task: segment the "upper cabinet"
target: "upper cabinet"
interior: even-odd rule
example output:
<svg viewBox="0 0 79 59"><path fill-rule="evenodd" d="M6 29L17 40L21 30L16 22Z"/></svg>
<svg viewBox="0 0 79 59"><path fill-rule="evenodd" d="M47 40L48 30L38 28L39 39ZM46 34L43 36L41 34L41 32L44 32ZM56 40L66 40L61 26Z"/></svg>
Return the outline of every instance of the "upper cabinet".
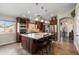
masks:
<svg viewBox="0 0 79 59"><path fill-rule="evenodd" d="M57 17L55 16L56 17L51 17L50 24L53 25L57 25Z"/></svg>
<svg viewBox="0 0 79 59"><path fill-rule="evenodd" d="M17 32L20 33L26 33L27 32L28 24L30 21L28 18L17 17L16 19L17 23L16 21Z"/></svg>
<svg viewBox="0 0 79 59"><path fill-rule="evenodd" d="M44 32L46 30L44 29L45 27L43 22L35 21L36 26L37 24L37 30L38 28L40 32Z"/></svg>

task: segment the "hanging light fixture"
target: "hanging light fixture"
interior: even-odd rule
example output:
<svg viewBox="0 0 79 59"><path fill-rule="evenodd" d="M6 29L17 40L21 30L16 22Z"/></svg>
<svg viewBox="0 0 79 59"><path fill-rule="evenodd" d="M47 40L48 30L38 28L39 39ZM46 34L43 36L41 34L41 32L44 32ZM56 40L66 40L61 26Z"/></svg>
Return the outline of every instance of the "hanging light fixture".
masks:
<svg viewBox="0 0 79 59"><path fill-rule="evenodd" d="M46 21L44 22L49 24L49 21Z"/></svg>
<svg viewBox="0 0 79 59"><path fill-rule="evenodd" d="M35 18L35 21L39 21L39 19L37 18Z"/></svg>
<svg viewBox="0 0 79 59"><path fill-rule="evenodd" d="M48 23L46 20L45 23Z"/></svg>
<svg viewBox="0 0 79 59"><path fill-rule="evenodd" d="M44 22L43 18L41 21L42 22Z"/></svg>

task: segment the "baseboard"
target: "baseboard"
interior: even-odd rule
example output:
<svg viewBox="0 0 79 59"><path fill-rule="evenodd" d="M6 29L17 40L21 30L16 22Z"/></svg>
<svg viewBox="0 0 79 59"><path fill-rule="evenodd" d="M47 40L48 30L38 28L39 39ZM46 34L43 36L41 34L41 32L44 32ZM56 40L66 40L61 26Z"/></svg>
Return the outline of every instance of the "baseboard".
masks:
<svg viewBox="0 0 79 59"><path fill-rule="evenodd" d="M11 42L0 44L0 46L3 46L11 44L16 43L16 41L13 41Z"/></svg>
<svg viewBox="0 0 79 59"><path fill-rule="evenodd" d="M75 41L74 44L76 48L76 49L78 52L79 54L79 47Z"/></svg>

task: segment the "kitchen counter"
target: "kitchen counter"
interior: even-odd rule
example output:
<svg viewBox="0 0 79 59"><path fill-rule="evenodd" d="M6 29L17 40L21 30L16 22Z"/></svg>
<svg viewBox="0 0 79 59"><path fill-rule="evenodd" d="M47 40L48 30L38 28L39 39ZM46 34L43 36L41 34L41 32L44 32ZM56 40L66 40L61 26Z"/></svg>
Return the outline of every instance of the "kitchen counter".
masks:
<svg viewBox="0 0 79 59"><path fill-rule="evenodd" d="M22 47L31 54L35 54L33 53L37 52L38 49L40 49L38 45L39 43L39 41L44 40L42 41L47 42L47 39L43 39L45 38L49 38L50 39L51 38L53 34L49 33L31 33L27 34L21 34L21 39Z"/></svg>
<svg viewBox="0 0 79 59"><path fill-rule="evenodd" d="M38 40L46 36L49 36L54 34L48 33L31 33L29 34L20 34L23 36L30 38L37 40Z"/></svg>

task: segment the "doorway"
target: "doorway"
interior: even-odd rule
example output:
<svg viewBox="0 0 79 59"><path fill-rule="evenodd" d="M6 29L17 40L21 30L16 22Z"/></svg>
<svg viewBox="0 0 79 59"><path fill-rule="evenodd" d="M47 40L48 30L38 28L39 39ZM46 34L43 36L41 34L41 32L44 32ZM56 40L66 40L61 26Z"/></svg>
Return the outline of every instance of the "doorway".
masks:
<svg viewBox="0 0 79 59"><path fill-rule="evenodd" d="M63 17L65 18L61 18L59 22L60 26L60 40L61 42L68 41L69 42L73 42L74 37L73 26L73 18L69 17Z"/></svg>

